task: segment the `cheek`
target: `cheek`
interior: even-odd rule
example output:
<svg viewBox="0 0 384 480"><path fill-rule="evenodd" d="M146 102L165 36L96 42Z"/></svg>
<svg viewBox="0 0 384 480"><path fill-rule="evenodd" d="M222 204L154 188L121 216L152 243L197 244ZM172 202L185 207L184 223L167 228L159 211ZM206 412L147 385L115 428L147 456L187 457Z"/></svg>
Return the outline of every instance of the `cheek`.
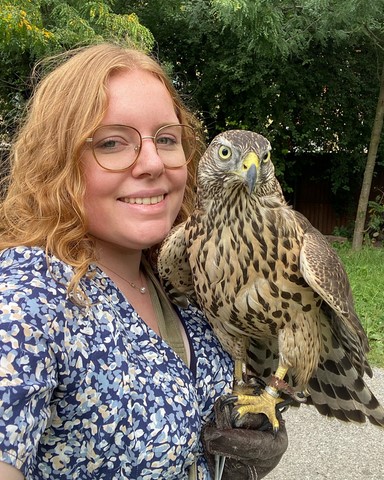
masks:
<svg viewBox="0 0 384 480"><path fill-rule="evenodd" d="M97 175L88 173L86 171L85 180L85 206L88 207L102 194L103 188L105 188L105 182L100 181Z"/></svg>
<svg viewBox="0 0 384 480"><path fill-rule="evenodd" d="M89 164L86 164L84 170L85 189L84 204L87 219L91 218L94 213L100 206L100 202L110 197L112 192L116 189L113 175L106 175L105 172L96 166L92 165L92 168L89 168Z"/></svg>
<svg viewBox="0 0 384 480"><path fill-rule="evenodd" d="M177 203L177 207L175 204L175 208L177 209L176 216L180 208L183 200L187 179L187 167L183 167L185 168L179 170L171 171L171 182L173 186L174 198L175 203Z"/></svg>

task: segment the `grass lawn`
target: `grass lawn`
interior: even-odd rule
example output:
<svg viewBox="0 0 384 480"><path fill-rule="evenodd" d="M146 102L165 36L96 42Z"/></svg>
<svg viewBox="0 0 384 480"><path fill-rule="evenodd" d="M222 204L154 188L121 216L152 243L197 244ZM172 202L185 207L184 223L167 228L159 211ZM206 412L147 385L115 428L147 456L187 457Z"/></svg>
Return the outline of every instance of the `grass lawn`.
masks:
<svg viewBox="0 0 384 480"><path fill-rule="evenodd" d="M349 244L335 246L341 258L348 274L354 296L356 311L368 336L371 350L368 357L371 364L375 366L384 367L384 248L364 247L361 251L357 252L352 251Z"/></svg>

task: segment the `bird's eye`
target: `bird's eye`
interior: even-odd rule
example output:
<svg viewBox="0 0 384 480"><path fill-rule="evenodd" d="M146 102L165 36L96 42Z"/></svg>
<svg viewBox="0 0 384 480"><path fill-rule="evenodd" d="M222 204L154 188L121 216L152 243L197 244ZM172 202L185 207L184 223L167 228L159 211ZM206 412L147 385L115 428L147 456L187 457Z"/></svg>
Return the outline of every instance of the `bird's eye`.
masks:
<svg viewBox="0 0 384 480"><path fill-rule="evenodd" d="M262 163L263 161L264 163L268 161L269 161L270 157L270 152L268 151L266 152L264 152L261 159L262 159Z"/></svg>
<svg viewBox="0 0 384 480"><path fill-rule="evenodd" d="M230 159L232 155L232 151L231 148L223 145L219 148L218 152L219 156L222 160L228 160Z"/></svg>

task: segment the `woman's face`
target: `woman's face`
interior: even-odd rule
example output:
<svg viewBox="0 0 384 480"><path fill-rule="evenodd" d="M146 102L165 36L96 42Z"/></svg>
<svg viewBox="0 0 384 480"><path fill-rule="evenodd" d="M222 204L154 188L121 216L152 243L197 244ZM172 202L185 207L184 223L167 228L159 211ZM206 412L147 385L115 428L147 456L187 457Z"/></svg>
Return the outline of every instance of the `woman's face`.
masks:
<svg viewBox="0 0 384 480"><path fill-rule="evenodd" d="M142 250L160 242L170 230L182 203L187 177L187 166L172 170L165 168L151 139L144 139L139 156L134 164L125 171L113 172L103 169L96 161L90 148L86 148L82 157L86 180L85 207L90 232L105 249ZM108 84L108 108L101 123L103 125L120 124L134 127L144 136L153 136L160 127L169 124L179 123L170 94L160 80L145 70L121 71L111 77Z"/></svg>

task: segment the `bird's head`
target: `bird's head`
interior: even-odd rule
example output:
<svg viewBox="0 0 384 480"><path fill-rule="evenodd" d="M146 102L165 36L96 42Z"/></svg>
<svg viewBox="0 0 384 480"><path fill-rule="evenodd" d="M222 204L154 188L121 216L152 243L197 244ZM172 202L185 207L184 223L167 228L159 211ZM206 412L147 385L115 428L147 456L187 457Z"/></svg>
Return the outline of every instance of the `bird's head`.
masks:
<svg viewBox="0 0 384 480"><path fill-rule="evenodd" d="M257 193L261 186L265 185L268 181L274 178L274 168L270 156L271 146L268 140L261 135L250 131L240 130L230 130L217 135L210 144L200 161L198 173L198 184L204 189L217 193L223 190L245 188L249 194Z"/></svg>

